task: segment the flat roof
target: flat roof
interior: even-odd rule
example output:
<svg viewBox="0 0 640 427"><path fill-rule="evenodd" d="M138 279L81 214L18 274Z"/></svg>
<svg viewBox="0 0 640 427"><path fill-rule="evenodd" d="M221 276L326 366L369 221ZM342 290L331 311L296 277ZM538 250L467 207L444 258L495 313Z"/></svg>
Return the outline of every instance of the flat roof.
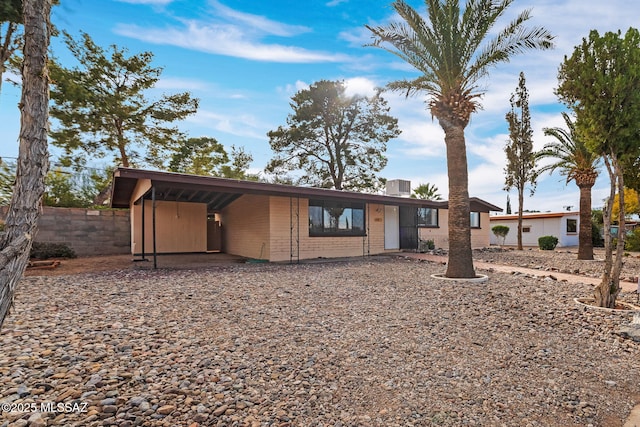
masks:
<svg viewBox="0 0 640 427"><path fill-rule="evenodd" d="M161 200L206 203L210 211L221 209L242 195L247 194L317 199L325 199L358 201L388 205L398 205L446 209L449 204L445 201L434 201L376 194L307 187L195 175L120 167L114 171L111 198L111 206L115 208L129 208L132 195L138 181L148 179L156 189L156 199ZM502 211L502 209L480 199L470 198L471 210L479 212Z"/></svg>
<svg viewBox="0 0 640 427"><path fill-rule="evenodd" d="M523 213L523 219L534 219L555 218L559 218L567 216L579 216L581 212L549 212L547 213ZM511 215L494 215L490 216L490 220L496 221L499 220L518 220L518 214L513 214Z"/></svg>

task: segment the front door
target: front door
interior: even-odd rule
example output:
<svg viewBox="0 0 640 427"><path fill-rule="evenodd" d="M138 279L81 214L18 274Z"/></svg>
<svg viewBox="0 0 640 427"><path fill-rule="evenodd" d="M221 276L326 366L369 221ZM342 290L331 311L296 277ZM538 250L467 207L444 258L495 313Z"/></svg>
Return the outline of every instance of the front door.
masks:
<svg viewBox="0 0 640 427"><path fill-rule="evenodd" d="M399 214L397 206L384 206L384 237L385 235L384 244L384 249L387 250L399 249Z"/></svg>
<svg viewBox="0 0 640 427"><path fill-rule="evenodd" d="M400 242L400 249L407 250L417 250L418 246L417 210L416 207L405 207L401 206L399 209L399 220Z"/></svg>
<svg viewBox="0 0 640 427"><path fill-rule="evenodd" d="M209 215L207 219L207 251L213 252L222 250L222 246L221 231L220 222L216 220L214 215Z"/></svg>

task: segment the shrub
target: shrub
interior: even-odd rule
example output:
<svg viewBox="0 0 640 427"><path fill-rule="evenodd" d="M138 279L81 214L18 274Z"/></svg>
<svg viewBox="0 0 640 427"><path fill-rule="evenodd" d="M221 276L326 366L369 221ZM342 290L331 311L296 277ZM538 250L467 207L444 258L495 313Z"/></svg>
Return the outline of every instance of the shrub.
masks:
<svg viewBox="0 0 640 427"><path fill-rule="evenodd" d="M554 250L558 243L558 238L554 236L543 236L538 239L539 247L542 250Z"/></svg>
<svg viewBox="0 0 640 427"><path fill-rule="evenodd" d="M430 240L423 240L421 239L419 243L419 251L422 252L426 252L427 250L431 250L435 249L435 245L434 240L428 239Z"/></svg>
<svg viewBox="0 0 640 427"><path fill-rule="evenodd" d="M76 258L76 254L74 250L66 244L62 243L42 242L34 242L31 249L30 257L38 259L61 258Z"/></svg>
<svg viewBox="0 0 640 427"><path fill-rule="evenodd" d="M509 231L509 227L504 225L497 225L491 228L491 229L494 235L498 238L502 238L502 244L504 244L505 239Z"/></svg>
<svg viewBox="0 0 640 427"><path fill-rule="evenodd" d="M593 247L604 247L604 240L602 236L602 229L596 223L592 223L592 243Z"/></svg>
<svg viewBox="0 0 640 427"><path fill-rule="evenodd" d="M633 252L640 252L640 228L635 228L632 232L628 233L625 239L625 250Z"/></svg>

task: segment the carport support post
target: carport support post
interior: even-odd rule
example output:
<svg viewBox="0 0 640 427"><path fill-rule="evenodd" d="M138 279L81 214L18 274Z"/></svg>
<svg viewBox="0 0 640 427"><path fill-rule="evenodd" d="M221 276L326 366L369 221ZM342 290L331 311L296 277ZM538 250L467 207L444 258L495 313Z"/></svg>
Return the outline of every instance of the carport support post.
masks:
<svg viewBox="0 0 640 427"><path fill-rule="evenodd" d="M142 260L145 260L145 196L143 195L141 200L142 204L142 219L141 223L142 223L141 250L141 256Z"/></svg>
<svg viewBox="0 0 640 427"><path fill-rule="evenodd" d="M152 186L151 192L152 194L152 226L153 248L153 268L157 270L157 259L156 236L156 191L155 186Z"/></svg>

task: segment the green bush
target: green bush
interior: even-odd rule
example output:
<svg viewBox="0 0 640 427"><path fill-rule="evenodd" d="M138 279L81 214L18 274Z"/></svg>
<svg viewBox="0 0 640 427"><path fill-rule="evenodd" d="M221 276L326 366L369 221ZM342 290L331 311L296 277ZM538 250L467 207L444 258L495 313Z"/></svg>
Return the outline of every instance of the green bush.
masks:
<svg viewBox="0 0 640 427"><path fill-rule="evenodd" d="M502 238L502 244L504 244L505 239L509 231L510 230L508 226L502 225L497 225L491 228L491 229L494 235L498 238Z"/></svg>
<svg viewBox="0 0 640 427"><path fill-rule="evenodd" d="M74 250L66 244L62 243L42 242L34 242L31 249L30 257L38 259L61 258L76 258L76 254Z"/></svg>
<svg viewBox="0 0 640 427"><path fill-rule="evenodd" d="M602 232L601 227L599 227L596 223L592 223L592 246L595 247L604 247L604 240L602 236Z"/></svg>
<svg viewBox="0 0 640 427"><path fill-rule="evenodd" d="M640 228L636 228L636 229L629 233L627 235L625 239L625 250L633 252L640 252Z"/></svg>
<svg viewBox="0 0 640 427"><path fill-rule="evenodd" d="M542 250L554 250L558 243L558 238L554 236L543 236L538 239L539 247Z"/></svg>
<svg viewBox="0 0 640 427"><path fill-rule="evenodd" d="M426 252L427 250L431 250L435 249L435 245L434 240L428 239L430 240L423 240L421 239L419 243L419 252Z"/></svg>

